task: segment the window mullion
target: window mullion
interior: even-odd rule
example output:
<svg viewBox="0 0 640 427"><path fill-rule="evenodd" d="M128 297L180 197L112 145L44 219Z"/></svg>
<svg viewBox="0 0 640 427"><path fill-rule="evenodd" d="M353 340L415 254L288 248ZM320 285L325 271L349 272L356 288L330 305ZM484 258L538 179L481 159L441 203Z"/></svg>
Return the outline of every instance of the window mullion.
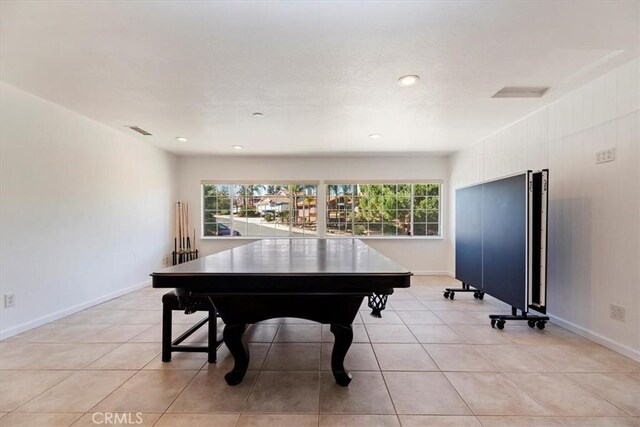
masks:
<svg viewBox="0 0 640 427"><path fill-rule="evenodd" d="M413 238L414 235L414 185L416 184L411 184L411 188L410 209L410 233Z"/></svg>
<svg viewBox="0 0 640 427"><path fill-rule="evenodd" d="M290 194L289 221L289 237L293 237L292 233L293 231L293 220L297 207L298 206L294 206L295 202L295 197L293 197L293 194Z"/></svg>
<svg viewBox="0 0 640 427"><path fill-rule="evenodd" d="M356 214L355 210L356 188L357 188L355 184L351 188L352 198L351 202L352 206L352 220L351 218L352 225L352 229L351 231L353 236L355 237L355 220Z"/></svg>
<svg viewBox="0 0 640 427"><path fill-rule="evenodd" d="M235 185L231 185L229 186L230 196L230 230L231 228L230 234L232 238L234 235L235 228L234 219L235 197Z"/></svg>

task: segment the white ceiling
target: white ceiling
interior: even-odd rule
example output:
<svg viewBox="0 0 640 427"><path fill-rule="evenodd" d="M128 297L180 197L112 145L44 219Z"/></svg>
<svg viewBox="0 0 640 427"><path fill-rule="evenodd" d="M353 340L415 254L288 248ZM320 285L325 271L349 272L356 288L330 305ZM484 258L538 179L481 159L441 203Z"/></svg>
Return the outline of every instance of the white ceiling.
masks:
<svg viewBox="0 0 640 427"><path fill-rule="evenodd" d="M189 2L2 1L0 12L0 79L167 150L183 154L210 153L246 155L449 152L468 145L552 101L564 93L639 54L639 2L556 1L508 2L329 2ZM503 86L551 86L550 90L542 99L490 99ZM403 74L420 74L419 85L405 89L395 82ZM125 127L136 124L154 134L143 138ZM189 143L177 144L175 136L188 137ZM255 111L264 112L264 119L251 118ZM231 149L234 144L246 147L241 153ZM367 138L372 133L383 134L379 140Z"/></svg>

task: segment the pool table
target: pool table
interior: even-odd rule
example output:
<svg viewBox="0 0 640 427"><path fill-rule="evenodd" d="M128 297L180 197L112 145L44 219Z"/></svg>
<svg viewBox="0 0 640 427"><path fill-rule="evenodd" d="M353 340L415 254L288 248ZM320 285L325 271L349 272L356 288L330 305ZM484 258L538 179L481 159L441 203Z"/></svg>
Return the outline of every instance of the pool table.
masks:
<svg viewBox="0 0 640 427"><path fill-rule="evenodd" d="M187 299L191 297L207 297L215 306L225 324L223 339L234 359L234 368L224 376L229 385L238 385L245 376L249 362L249 350L242 336L248 325L273 318L294 317L331 325L330 329L335 338L331 359L332 371L337 384L347 386L353 376L344 368L344 360L353 339L352 324L365 297L389 295L397 288L409 288L412 273L358 239L267 239L257 241L152 273L153 288L175 288L177 294Z"/></svg>

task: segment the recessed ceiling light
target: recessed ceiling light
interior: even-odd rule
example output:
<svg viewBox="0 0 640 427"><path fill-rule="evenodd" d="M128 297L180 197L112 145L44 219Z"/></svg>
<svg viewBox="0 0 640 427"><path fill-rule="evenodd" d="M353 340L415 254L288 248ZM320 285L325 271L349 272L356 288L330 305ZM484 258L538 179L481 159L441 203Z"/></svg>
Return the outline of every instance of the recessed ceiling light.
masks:
<svg viewBox="0 0 640 427"><path fill-rule="evenodd" d="M176 140L181 143L184 143L188 141L188 139L184 137L176 137Z"/></svg>
<svg viewBox="0 0 640 427"><path fill-rule="evenodd" d="M400 77L398 80L398 84L404 87L412 86L416 84L419 80L421 78L417 75L407 75Z"/></svg>
<svg viewBox="0 0 640 427"><path fill-rule="evenodd" d="M378 134L371 134L370 133L369 138L373 139L377 139L381 138L382 135Z"/></svg>
<svg viewBox="0 0 640 427"><path fill-rule="evenodd" d="M256 112L251 115L255 118L263 118L264 116L264 114L260 112Z"/></svg>
<svg viewBox="0 0 640 427"><path fill-rule="evenodd" d="M244 147L240 145L235 145L231 147L235 150L242 150Z"/></svg>

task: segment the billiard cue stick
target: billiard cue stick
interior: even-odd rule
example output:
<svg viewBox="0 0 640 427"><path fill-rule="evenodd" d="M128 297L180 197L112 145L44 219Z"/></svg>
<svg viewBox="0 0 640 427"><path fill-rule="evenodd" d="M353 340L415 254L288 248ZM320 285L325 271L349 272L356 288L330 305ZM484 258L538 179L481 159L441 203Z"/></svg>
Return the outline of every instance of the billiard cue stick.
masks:
<svg viewBox="0 0 640 427"><path fill-rule="evenodd" d="M188 222L189 218L188 211L188 203L185 202L185 233L186 237L185 242L185 248L187 252L187 261L191 260L190 259L189 255L190 247L190 239L188 233L188 227L189 229Z"/></svg>
<svg viewBox="0 0 640 427"><path fill-rule="evenodd" d="M183 223L183 250L187 251L187 245L186 226L186 203L182 203L182 207L183 207L182 211Z"/></svg>
<svg viewBox="0 0 640 427"><path fill-rule="evenodd" d="M186 242L186 247L187 261L191 261L191 244L189 235L187 233Z"/></svg>
<svg viewBox="0 0 640 427"><path fill-rule="evenodd" d="M181 234L180 213L180 202L176 202L176 213L177 233L178 245L179 251L181 248Z"/></svg>
<svg viewBox="0 0 640 427"><path fill-rule="evenodd" d="M193 255L193 249L195 246L195 233L193 239L189 237L189 260L191 260L195 259ZM186 232L188 236L189 234L189 227L190 229L189 220L190 218L188 214L189 210L188 205L187 203L187 228Z"/></svg>
<svg viewBox="0 0 640 427"><path fill-rule="evenodd" d="M177 209L178 231L178 236L179 258L179 263L182 263L183 259L182 251L183 249L182 233L183 235L182 226L182 206L181 202L177 202Z"/></svg>
<svg viewBox="0 0 640 427"><path fill-rule="evenodd" d="M176 209L176 205L174 202L174 219L173 224L174 244L174 250L172 256L172 264L175 265L177 264L177 222Z"/></svg>
<svg viewBox="0 0 640 427"><path fill-rule="evenodd" d="M176 201L174 204L174 247L177 254L178 248L178 227L179 229L178 222L178 204Z"/></svg>
<svg viewBox="0 0 640 427"><path fill-rule="evenodd" d="M188 261L187 246L186 225L186 204L187 203L183 202L181 203L182 209L182 236L183 258L183 262L184 262Z"/></svg>
<svg viewBox="0 0 640 427"><path fill-rule="evenodd" d="M190 261L192 260L191 251L191 240L189 232L189 206L187 202L186 204L185 226L186 241L187 249L188 256L187 254L187 260Z"/></svg>
<svg viewBox="0 0 640 427"><path fill-rule="evenodd" d="M187 207L185 202L182 203L183 211L182 213L183 217L183 250L185 254L184 257L184 261L188 261L188 253L187 255L188 248L187 226L186 228L187 221Z"/></svg>
<svg viewBox="0 0 640 427"><path fill-rule="evenodd" d="M179 264L179 234L178 211L178 202L174 202L174 248L175 252L174 256L176 265Z"/></svg>
<svg viewBox="0 0 640 427"><path fill-rule="evenodd" d="M181 202L178 202L178 214L179 234L179 247L181 251L182 249L182 207Z"/></svg>

